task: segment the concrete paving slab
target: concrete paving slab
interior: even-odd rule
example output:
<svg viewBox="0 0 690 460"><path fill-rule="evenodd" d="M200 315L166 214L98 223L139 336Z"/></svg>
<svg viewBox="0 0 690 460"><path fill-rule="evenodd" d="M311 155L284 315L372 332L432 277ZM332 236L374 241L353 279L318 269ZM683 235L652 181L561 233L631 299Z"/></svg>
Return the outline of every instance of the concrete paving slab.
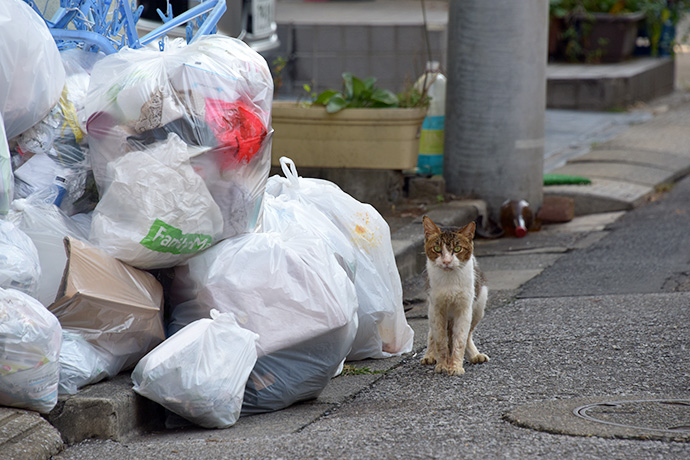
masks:
<svg viewBox="0 0 690 460"><path fill-rule="evenodd" d="M690 169L690 157L675 154L667 152L653 151L634 149L619 149L615 150L603 149L596 149L570 160L569 163L573 164L585 162L624 163L634 164L644 166L649 166L660 169L668 170L681 175Z"/></svg>
<svg viewBox="0 0 690 460"><path fill-rule="evenodd" d="M573 222L580 220L577 216L570 223L544 225L540 231L533 231L523 238L513 238L481 239L475 240L475 255L480 258L488 256L508 255L521 256L532 254L563 253L572 248L580 245L579 240L587 237L588 227L583 223L581 227L569 225Z"/></svg>
<svg viewBox="0 0 690 460"><path fill-rule="evenodd" d="M654 116L651 110L636 110L624 113L594 112L575 110L565 110L552 109L546 110L545 121L544 171L548 173L572 159L576 159L586 153L597 144L601 144L614 138L632 126L648 121Z"/></svg>
<svg viewBox="0 0 690 460"><path fill-rule="evenodd" d="M683 105L676 109L659 115L644 124L638 125L633 129L627 130L601 146L607 149L636 149L650 151L667 152L686 157L690 156L690 131L688 127L690 123L690 107Z"/></svg>
<svg viewBox="0 0 690 460"><path fill-rule="evenodd" d="M215 430L210 430L197 427L174 415L170 420L184 424L176 429L167 429L148 433L159 438L164 444L166 439L173 439L177 441L181 439L192 440L203 440L207 442L217 442L229 440L236 440L275 437L297 432L321 417L325 412L331 408L332 404L319 403L315 401L292 405L289 412L279 411L257 415L241 417L236 424L227 429ZM125 443L115 443L120 446Z"/></svg>
<svg viewBox="0 0 690 460"><path fill-rule="evenodd" d="M0 407L0 457L4 460L33 460L46 459L58 454L63 448L63 442L59 431L55 428L36 412L4 407Z"/></svg>
<svg viewBox="0 0 690 460"><path fill-rule="evenodd" d="M567 185L549 186L544 188L544 195L549 194L573 198L575 203L575 216L590 214L629 210L641 205L654 191L654 187L626 182L594 178L591 185Z"/></svg>
<svg viewBox="0 0 690 460"><path fill-rule="evenodd" d="M489 256L483 257L478 257L478 263L482 270L486 273L494 271L509 271L532 270L542 270L551 265L561 257L565 251L558 253L533 253Z"/></svg>
<svg viewBox="0 0 690 460"><path fill-rule="evenodd" d="M615 212L592 214L576 217L571 221L566 223L546 225L542 228L541 233L546 235L550 235L554 233L595 232L601 232L609 225L615 222L626 213L623 211L617 211Z"/></svg>
<svg viewBox="0 0 690 460"><path fill-rule="evenodd" d="M554 170L553 174L561 174L586 177L590 179L596 178L642 185L652 187L658 184L672 181L677 175L675 171L671 171L653 166L627 163L611 162L597 161L599 162L572 162Z"/></svg>
<svg viewBox="0 0 690 460"><path fill-rule="evenodd" d="M539 275L544 269L526 269L524 270L499 270L485 271L484 273L486 277L488 288L492 291L515 290L528 281Z"/></svg>

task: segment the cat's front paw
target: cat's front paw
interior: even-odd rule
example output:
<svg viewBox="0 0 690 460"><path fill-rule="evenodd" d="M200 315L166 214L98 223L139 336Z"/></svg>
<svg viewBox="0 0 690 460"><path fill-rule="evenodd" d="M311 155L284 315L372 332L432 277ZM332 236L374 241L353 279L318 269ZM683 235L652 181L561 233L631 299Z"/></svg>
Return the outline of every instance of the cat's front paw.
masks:
<svg viewBox="0 0 690 460"><path fill-rule="evenodd" d="M447 371L448 375L452 375L450 376L457 375L455 376L463 375L465 372L464 367L463 369L462 363L461 363L450 366Z"/></svg>
<svg viewBox="0 0 690 460"><path fill-rule="evenodd" d="M436 360L433 356L427 354L420 360L421 364L426 365L431 365L436 364L437 361Z"/></svg>
<svg viewBox="0 0 690 460"><path fill-rule="evenodd" d="M445 373L452 376L455 375L464 375L465 371L462 365L449 366L441 364L437 364L435 368L435 373Z"/></svg>
<svg viewBox="0 0 690 460"><path fill-rule="evenodd" d="M486 355L482 353L479 353L470 360L472 364L476 364L489 362L490 358Z"/></svg>

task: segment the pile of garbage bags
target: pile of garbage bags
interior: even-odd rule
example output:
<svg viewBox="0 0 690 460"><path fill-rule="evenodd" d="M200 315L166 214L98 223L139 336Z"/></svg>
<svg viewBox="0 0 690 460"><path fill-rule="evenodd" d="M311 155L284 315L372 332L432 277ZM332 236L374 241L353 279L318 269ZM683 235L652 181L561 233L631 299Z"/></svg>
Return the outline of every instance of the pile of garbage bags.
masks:
<svg viewBox="0 0 690 460"><path fill-rule="evenodd" d="M390 357L411 351L413 332L405 320L400 279L395 265L388 226L372 206L357 201L328 181L300 178L290 159L281 159L285 177L269 177L273 80L265 60L240 40L210 34L192 42L166 40L161 48L123 49L107 56L77 48L58 51L41 18L20 0L11 0L0 5L0 64L0 136L0 404L48 413L60 394L75 394L82 387L130 370L135 391L194 423L208 428L230 427L242 415L271 411L318 396L347 360ZM35 34L18 33L19 28L41 31ZM17 102L17 85L25 85Z"/></svg>

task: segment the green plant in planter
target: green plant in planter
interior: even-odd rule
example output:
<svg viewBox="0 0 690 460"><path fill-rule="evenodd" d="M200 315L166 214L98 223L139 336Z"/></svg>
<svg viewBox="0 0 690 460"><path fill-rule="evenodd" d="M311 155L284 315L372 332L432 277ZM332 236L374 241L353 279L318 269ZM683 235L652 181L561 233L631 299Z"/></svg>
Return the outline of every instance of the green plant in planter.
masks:
<svg viewBox="0 0 690 460"><path fill-rule="evenodd" d="M683 0L629 0L632 6L645 13L645 24L650 46L650 55L655 56L660 55L660 48L662 45L668 48L669 55L672 51L673 44L675 41L675 28L681 18L687 13L690 6L690 2Z"/></svg>
<svg viewBox="0 0 690 460"><path fill-rule="evenodd" d="M325 90L318 94L312 93L310 85L303 86L311 98L310 104L325 106L328 113L335 113L347 108L385 108L408 107L418 107L429 106L429 97L412 87L398 94L375 86L376 78L370 77L362 79L356 77L351 73L347 72L342 74L343 78L343 87L341 91L330 89Z"/></svg>
<svg viewBox="0 0 690 460"><path fill-rule="evenodd" d="M560 37L564 45L562 52L567 61L574 62L582 61L592 63L601 61L604 56L604 50L609 42L604 38L599 38L593 43L591 36L595 20L594 14L608 14L613 15L637 12L639 8L633 3L641 0L550 0L550 15L561 22L562 31Z"/></svg>
<svg viewBox="0 0 690 460"><path fill-rule="evenodd" d="M644 20L649 38L652 57L658 55L664 29L675 31L675 26L688 9L690 2L686 0L550 0L550 16L563 22L563 30L559 37L565 42L564 56L568 61L598 62L602 54L595 49L586 50L583 44L591 29L595 13L619 14L641 12L644 16ZM607 43L596 43L601 48Z"/></svg>

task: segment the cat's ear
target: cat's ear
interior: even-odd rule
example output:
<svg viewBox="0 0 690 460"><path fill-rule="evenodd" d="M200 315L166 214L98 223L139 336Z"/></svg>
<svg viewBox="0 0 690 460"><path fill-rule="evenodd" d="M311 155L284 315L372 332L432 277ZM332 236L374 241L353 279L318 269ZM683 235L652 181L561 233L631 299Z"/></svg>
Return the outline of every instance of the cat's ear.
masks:
<svg viewBox="0 0 690 460"><path fill-rule="evenodd" d="M475 233L476 225L474 221L472 221L461 229L459 232L461 234L470 240L474 238Z"/></svg>
<svg viewBox="0 0 690 460"><path fill-rule="evenodd" d="M428 216L424 216L423 219L423 223L425 238L429 238L429 237L440 233L441 232L439 228Z"/></svg>

